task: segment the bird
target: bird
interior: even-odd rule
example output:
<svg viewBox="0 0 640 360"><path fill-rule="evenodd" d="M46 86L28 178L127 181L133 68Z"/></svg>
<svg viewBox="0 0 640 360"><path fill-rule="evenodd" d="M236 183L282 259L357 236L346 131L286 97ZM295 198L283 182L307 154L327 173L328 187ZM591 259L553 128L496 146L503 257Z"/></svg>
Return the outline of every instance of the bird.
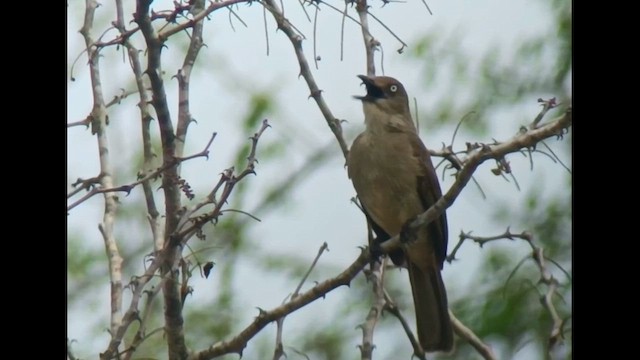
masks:
<svg viewBox="0 0 640 360"><path fill-rule="evenodd" d="M400 233L403 243L401 249L391 252L389 256L395 265L407 268L414 302L418 340L425 352L450 351L453 345L453 331L449 314L446 290L441 274L447 250L448 233L446 213L442 212L434 221L412 233L405 231L409 222L432 206L443 194L428 150L419 137L410 112L407 92L402 84L393 77L357 75L366 87L366 96L353 96L362 102L365 126L365 130L354 139L347 160L347 170L363 210L376 236L374 244L379 244ZM411 239L402 239L403 235L411 234Z"/></svg>

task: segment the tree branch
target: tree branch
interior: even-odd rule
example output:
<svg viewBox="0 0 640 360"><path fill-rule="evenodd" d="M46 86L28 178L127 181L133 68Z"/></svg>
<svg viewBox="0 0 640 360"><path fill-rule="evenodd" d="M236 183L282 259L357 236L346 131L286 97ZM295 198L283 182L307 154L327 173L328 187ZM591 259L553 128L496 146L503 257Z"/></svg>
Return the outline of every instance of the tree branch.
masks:
<svg viewBox="0 0 640 360"><path fill-rule="evenodd" d="M152 91L152 102L157 114L163 153L163 165L166 169L163 174L162 184L165 200L165 226L164 253L161 273L164 280L163 292L164 298L165 331L168 347L168 359L173 360L186 358L188 353L185 342L180 291L176 268L181 256L181 248L178 241L173 241L173 235L179 220L179 210L181 206L181 194L179 186L179 173L177 168L170 165L175 162L176 154L175 135L168 106L164 84L162 77L161 54L165 38L161 38L153 27L149 13L150 0L137 0L136 11L134 15L134 20L140 28L147 46L147 68L145 72L150 79Z"/></svg>
<svg viewBox="0 0 640 360"><path fill-rule="evenodd" d="M352 279L367 265L370 260L369 252L364 248L359 257L346 269L341 273L335 277L322 282L288 302L269 311L260 310L259 314L254 321L237 335L228 341L221 341L212 345L207 349L194 353L188 360L207 360L223 354L232 353L241 354L247 343L251 339L268 324L295 311L325 295L336 288L345 285L349 285Z"/></svg>
<svg viewBox="0 0 640 360"><path fill-rule="evenodd" d="M362 339L362 345L358 346L360 350L362 360L369 360L373 359L373 350L375 347L373 338L375 327L381 315L386 304L384 296L384 287L383 283L384 273L388 257L384 257L383 263L376 261L371 264L371 270L366 272L366 276L372 287L372 303L364 323L359 325L363 332Z"/></svg>
<svg viewBox="0 0 640 360"><path fill-rule="evenodd" d="M454 314L449 310L449 313L453 327L455 333L460 337L468 341L485 360L496 360L495 355L490 347L481 341L473 331L464 325L460 320L456 318Z"/></svg>
<svg viewBox="0 0 640 360"><path fill-rule="evenodd" d="M237 176L233 175L234 169L232 168L225 170L221 176L220 180L205 199L183 214L176 230L175 238L180 240L183 245L195 234L200 233L203 226L207 223L213 220L217 220L233 189L237 183L250 174L255 174L256 152L258 141L266 129L270 126L266 118L264 119L260 130L251 137L252 143L251 149L247 159L247 164L244 170ZM195 213L205 206L210 204L215 204L214 209L205 214L199 216L193 217ZM224 184L224 187L219 200L216 199L216 194ZM183 229L190 221L192 226Z"/></svg>
<svg viewBox="0 0 640 360"><path fill-rule="evenodd" d="M180 157L183 153L188 127L192 120L189 104L190 98L189 92L190 88L190 76L198 54L203 45L203 21L196 21L193 26L193 30L190 37L190 42L184 59L182 68L179 70L177 75L179 92L178 95L178 123L176 131L176 156ZM192 4L190 12L196 17L204 11L204 0L194 0Z"/></svg>
<svg viewBox="0 0 640 360"><path fill-rule="evenodd" d="M385 290L384 294L385 300L385 305L384 309L389 312L397 318L400 322L407 336L411 343L414 350L414 354L413 355L422 360L426 360L426 356L424 351L413 333L409 324L409 323L389 295Z"/></svg>
<svg viewBox="0 0 640 360"><path fill-rule="evenodd" d="M67 207L67 211L69 211L96 194L116 192L126 192L128 194L136 187L141 184L148 184L150 180L154 179L171 167L175 167L184 162L199 157L208 157L210 147L217 134L218 133L213 133L206 147L201 151L195 154L182 158L174 158L174 161L170 163L166 163L162 166L156 169L137 181L127 184L109 188L94 188L90 182L94 179L100 179L100 176L86 180L79 179L77 183L81 183L83 186L73 191L68 197L69 197L76 193L83 188L87 188L91 187L91 190L83 197ZM145 191L145 196L148 202L153 200L152 194L147 195ZM154 206L149 210L155 210Z"/></svg>
<svg viewBox="0 0 640 360"><path fill-rule="evenodd" d="M300 295L299 293L303 285L312 271L315 267L320 257L324 251L328 251L328 246L325 241L319 249L317 254L309 268L301 280L299 284L291 296L291 300L293 300ZM274 352L273 360L278 360L284 355L286 358L283 348L282 333L283 325L286 315L276 320L277 325L277 329L276 344Z"/></svg>
<svg viewBox="0 0 640 360"><path fill-rule="evenodd" d="M322 92L317 85L303 51L302 46L302 37L295 32L290 22L284 16L279 7L274 0L265 0L261 2L273 16L278 26L278 29L282 30L288 37L293 47L300 66L300 73L304 78L310 90L310 95L316 102L328 125L336 138L344 156L346 159L348 152L348 146L343 137L342 127L339 119L335 118L322 96Z"/></svg>
<svg viewBox="0 0 640 360"><path fill-rule="evenodd" d="M368 7L367 0L356 0L356 9L359 16L364 43L366 52L366 68L367 76L375 76L375 65L374 52L380 44L371 34L369 30L368 21Z"/></svg>
<svg viewBox="0 0 640 360"><path fill-rule="evenodd" d="M154 250L159 251L162 247L163 241L162 236L161 221L159 221L159 212L156 205L153 191L151 187L151 177L146 177L151 173L156 155L153 150L151 136L151 125L152 117L150 113L150 100L148 94L148 89L143 80L143 73L138 50L129 40L125 26L124 15L122 0L116 0L117 19L114 25L120 32L123 40L123 44L127 50L130 64L132 69L139 97L138 107L140 112L143 155L144 163L141 171L141 175L144 180L142 184L148 215L149 222L153 236Z"/></svg>
<svg viewBox="0 0 640 360"><path fill-rule="evenodd" d="M95 11L99 4L94 0L86 0L86 8L84 22L80 32L84 38L89 61L89 68L92 87L93 105L91 116L92 134L96 134L100 164L100 185L105 188L113 187L113 170L109 154L110 147L106 130L108 123L108 117L103 96L99 62L100 57L98 48L94 46L94 41L91 33L94 19ZM109 268L110 288L110 331L112 336L121 325L122 311L122 260L114 233L114 226L117 209L117 196L113 193L104 193L104 200L105 204L102 224L98 225L103 238Z"/></svg>
<svg viewBox="0 0 640 360"><path fill-rule="evenodd" d="M553 347L564 339L563 330L565 321L559 315L553 302L553 297L556 293L559 284L557 279L551 274L546 265L546 259L544 255L544 250L533 243L533 236L528 232L512 233L508 227L503 234L485 237L473 236L463 232L459 235L459 242L447 259L450 262L455 259L455 254L463 242L467 239L474 241L481 247L485 244L493 241L507 239L512 240L517 239L521 239L527 242L532 250L531 257L534 261L541 275L539 282L547 285L547 291L539 297L541 303L549 313L552 319L553 323L549 338L549 352Z"/></svg>
<svg viewBox="0 0 640 360"><path fill-rule="evenodd" d="M490 159L500 159L508 154L517 152L524 148L528 148L547 138L554 137L562 137L562 134L572 125L572 115L571 108L568 108L563 115L536 129L520 133L508 141L493 145L488 145L484 144L473 150L456 175L456 179L447 192L432 206L424 212L418 215L408 226L409 231L417 231L421 226L426 226L443 212L446 208L450 207L472 177L473 174L480 164ZM395 250L400 249L401 243L398 234L381 244L381 250L385 253Z"/></svg>

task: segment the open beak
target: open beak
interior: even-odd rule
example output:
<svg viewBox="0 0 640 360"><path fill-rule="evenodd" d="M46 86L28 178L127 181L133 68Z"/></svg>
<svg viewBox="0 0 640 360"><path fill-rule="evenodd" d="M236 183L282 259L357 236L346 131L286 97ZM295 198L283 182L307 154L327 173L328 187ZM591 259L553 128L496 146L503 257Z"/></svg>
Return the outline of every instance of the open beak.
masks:
<svg viewBox="0 0 640 360"><path fill-rule="evenodd" d="M378 99L385 97L384 93L381 88L376 85L373 79L367 76L363 75L357 75L363 82L366 87L367 93L365 96L360 96L354 95L354 98L360 100L365 101L372 102Z"/></svg>

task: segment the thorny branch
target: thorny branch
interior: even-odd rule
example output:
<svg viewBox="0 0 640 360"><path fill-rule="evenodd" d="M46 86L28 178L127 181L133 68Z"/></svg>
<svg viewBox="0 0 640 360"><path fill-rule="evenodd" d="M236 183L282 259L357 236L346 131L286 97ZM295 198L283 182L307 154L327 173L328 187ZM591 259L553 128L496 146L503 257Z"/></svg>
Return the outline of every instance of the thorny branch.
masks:
<svg viewBox="0 0 640 360"><path fill-rule="evenodd" d="M563 115L536 129L519 135L506 142L496 145L486 145L469 156L468 160L460 170L454 183L446 193L430 208L419 216L409 225L412 230L426 225L433 220L445 209L450 206L470 179L474 172L481 163L489 159L516 152L523 148L529 147L546 138L557 136L570 127L572 123L571 110L569 108ZM263 328L268 324L322 297L339 286L346 285L372 260L369 251L365 250L349 267L336 277L324 281L289 302L269 311L261 311L254 321L229 341L221 341L212 345L208 349L200 351L191 356L189 360L206 360L222 354L233 353L241 354L247 343ZM384 253L388 253L401 247L400 237L396 235L380 245L380 250Z"/></svg>
<svg viewBox="0 0 640 360"><path fill-rule="evenodd" d="M359 16L363 38L365 47L366 57L366 70L367 76L375 76L375 65L374 52L380 45L379 41L374 38L371 34L369 30L368 21L368 7L367 0L356 0L356 9Z"/></svg>
<svg viewBox="0 0 640 360"><path fill-rule="evenodd" d="M449 315L452 322L453 328L455 333L460 337L467 340L476 351L486 360L495 360L497 359L492 349L481 340L472 330L468 328L458 319L454 315L450 310Z"/></svg>
<svg viewBox="0 0 640 360"><path fill-rule="evenodd" d="M385 303L384 310L388 311L397 318L400 322L405 332L411 343L414 350L414 356L422 360L426 360L426 356L424 351L421 347L418 341L412 331L408 321L406 319L402 314L400 310L390 296L385 290L384 292L384 297Z"/></svg>
<svg viewBox="0 0 640 360"><path fill-rule="evenodd" d="M325 241L319 249L317 254L309 268L303 277L300 282L291 296L291 300L294 300L298 296L301 289L303 285L312 271L315 267L320 257L324 251L328 251L328 246ZM286 357L284 350L282 338L282 332L285 316L284 316L276 320L277 328L276 343L274 353L273 360L277 360L284 356Z"/></svg>
<svg viewBox="0 0 640 360"><path fill-rule="evenodd" d="M94 44L92 33L93 23L96 9L99 5L96 0L86 0L84 23L80 31L85 41L86 50L88 55L93 101L92 111L90 116L91 120L92 134L96 135L99 153L100 173L99 179L101 187L108 188L113 187L113 170L109 151L110 147L106 129L108 122L108 118L103 95L99 61L100 57L99 50ZM117 209L117 196L113 193L104 193L104 211L102 223L99 224L99 229L103 239L109 267L110 291L110 323L109 330L113 335L122 323L122 264L123 260L120 254L114 232L114 227Z"/></svg>
<svg viewBox="0 0 640 360"><path fill-rule="evenodd" d="M149 93L152 89L147 86L143 79L143 71L140 59L139 50L129 41L128 37L123 37L122 43L127 50L129 61L134 77L139 97L138 109L140 113L143 156L144 161L141 173L143 178L151 172L156 155L153 150L151 136L151 122L152 120ZM154 250L159 251L163 245L162 230L162 225L159 219L160 214L157 208L152 188L151 187L151 181L147 180L142 183L149 222L153 237ZM117 16L114 25L117 30L123 35L127 33L125 24L123 4L122 0L116 0L116 10Z"/></svg>
<svg viewBox="0 0 640 360"><path fill-rule="evenodd" d="M292 25L284 16L283 12L274 0L264 0L262 3L275 19L279 29L283 31L289 39L293 47L300 66L300 73L304 78L310 90L310 95L316 102L328 125L336 138L344 156L346 158L348 151L348 146L343 138L341 122L332 113L325 101L321 91L318 86L311 72L309 65L302 48L302 42L303 38L295 32Z"/></svg>
<svg viewBox="0 0 640 360"><path fill-rule="evenodd" d="M128 194L138 185L143 184L160 176L163 172L172 167L176 167L183 162L199 157L204 157L208 158L209 152L209 148L218 133L213 133L212 136L206 146L201 152L182 158L173 158L171 162L167 162L160 167L149 173L145 176L134 182L116 187L104 188L97 188L94 186L96 182L100 177L96 177L85 180L79 179L73 184L74 186L79 185L68 197L73 195L82 189L91 189L88 193L80 199L68 206L67 211L69 211L83 202L97 194L115 192L126 192Z"/></svg>
<svg viewBox="0 0 640 360"><path fill-rule="evenodd" d="M511 240L518 239L524 240L531 248L531 258L535 263L541 275L539 282L547 285L547 292L540 296L540 301L552 318L553 323L549 338L549 352L553 347L564 339L563 329L565 322L559 315L554 305L553 301L559 282L548 269L546 265L546 258L544 255L544 249L538 246L534 243L532 234L526 231L519 233L512 233L508 227L503 234L487 237L473 236L469 233L460 232L459 240L452 252L447 258L448 263L455 260L455 254L466 239L471 240L476 243L481 247L485 244L493 241L507 239Z"/></svg>
<svg viewBox="0 0 640 360"><path fill-rule="evenodd" d="M158 13L153 12L149 18L150 21L160 20L164 20L169 24L176 24L176 25L158 34L161 41L165 41L170 37L186 29L191 28L215 11L220 9L229 7L236 4L245 2L250 4L252 0L228 0L226 1L211 1L209 6L201 12L191 18L180 24L177 23L178 16L189 9L191 5L183 5L177 2L173 2L176 6L174 10ZM142 29L138 26L120 33L120 35L112 40L101 42L96 42L95 46L99 48L115 45L123 44L136 33Z"/></svg>
<svg viewBox="0 0 640 360"><path fill-rule="evenodd" d="M373 262L369 271L365 271L365 274L372 287L372 304L363 324L358 325L363 331L362 345L357 345L361 353L361 359L365 360L369 360L373 359L373 350L375 347L373 338L375 327L385 307L384 288L384 273L388 259L388 257L385 257L382 263L378 261Z"/></svg>
<svg viewBox="0 0 640 360"><path fill-rule="evenodd" d="M288 302L268 311L261 310L257 317L243 330L238 335L227 341L221 341L211 345L208 349L197 352L192 355L188 360L207 360L223 354L234 353L241 354L247 343L253 337L269 323L275 321L324 296L331 291L338 287L345 285L349 285L351 281L367 264L370 260L369 251L363 250L359 257L348 267L336 277L328 279L322 282Z"/></svg>
<svg viewBox="0 0 640 360"><path fill-rule="evenodd" d="M176 130L176 156L180 157L183 153L189 124L193 121L190 110L190 79L192 70L199 52L204 43L203 38L203 29L204 25L202 21L198 21L193 26L192 32L190 36L190 42L181 68L176 76L178 83L178 122ZM191 13L196 17L204 11L204 0L191 1Z"/></svg>
<svg viewBox="0 0 640 360"><path fill-rule="evenodd" d="M264 119L258 132L251 137L252 144L250 152L247 158L247 164L244 170L237 175L234 175L234 168L229 168L223 172L219 181L206 198L191 209L184 211L176 230L175 236L183 244L187 242L193 235L200 234L203 225L211 221L216 221L221 214L223 205L226 203L233 189L237 183L250 174L255 174L255 165L257 161L255 156L258 142L264 131L270 126L267 119ZM214 209L204 214L195 217L193 216L197 211L210 204L215 204ZM223 192L218 200L216 196L221 187Z"/></svg>

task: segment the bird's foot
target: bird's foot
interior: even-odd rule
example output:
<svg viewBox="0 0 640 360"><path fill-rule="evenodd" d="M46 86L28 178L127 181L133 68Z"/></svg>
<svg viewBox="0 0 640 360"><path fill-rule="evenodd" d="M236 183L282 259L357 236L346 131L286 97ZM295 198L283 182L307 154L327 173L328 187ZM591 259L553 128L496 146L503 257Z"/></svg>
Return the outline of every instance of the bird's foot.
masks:
<svg viewBox="0 0 640 360"><path fill-rule="evenodd" d="M405 244L409 244L413 242L417 239L416 229L412 229L410 225L414 219L412 218L405 222L400 231L399 235L399 239L401 243Z"/></svg>
<svg viewBox="0 0 640 360"><path fill-rule="evenodd" d="M370 243L370 250L371 258L372 262L381 262L382 258L385 254L381 247L380 242L376 239Z"/></svg>

